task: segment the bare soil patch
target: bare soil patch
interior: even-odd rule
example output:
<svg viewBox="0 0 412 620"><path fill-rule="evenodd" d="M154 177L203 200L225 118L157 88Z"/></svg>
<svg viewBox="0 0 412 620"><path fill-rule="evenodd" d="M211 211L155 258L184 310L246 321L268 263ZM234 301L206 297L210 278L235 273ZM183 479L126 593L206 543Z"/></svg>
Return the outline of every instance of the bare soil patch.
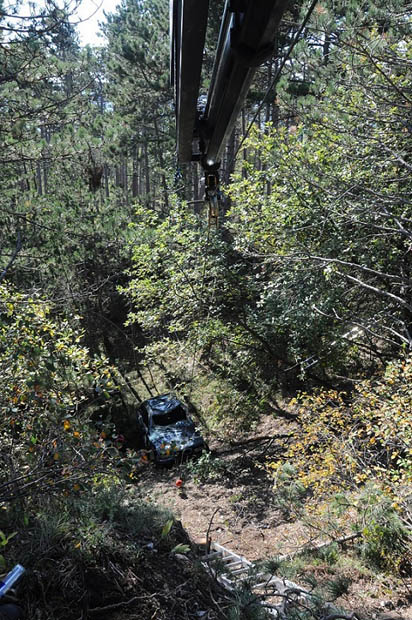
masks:
<svg viewBox="0 0 412 620"><path fill-rule="evenodd" d="M306 540L303 531L297 540L298 528L296 524L287 523L274 505L272 490L273 483L263 466L268 458L275 458L279 448L275 437L288 435L292 430L285 423L269 418L250 436L246 436L235 445L214 440L210 444L212 456L224 461L225 471L217 478L203 482L197 481L190 477L184 465L167 468L148 467L144 480L144 486L140 484L138 492L142 497L171 509L195 542L204 539L209 528L211 538L252 560L260 559L294 551ZM184 481L180 490L175 483L180 478Z"/></svg>

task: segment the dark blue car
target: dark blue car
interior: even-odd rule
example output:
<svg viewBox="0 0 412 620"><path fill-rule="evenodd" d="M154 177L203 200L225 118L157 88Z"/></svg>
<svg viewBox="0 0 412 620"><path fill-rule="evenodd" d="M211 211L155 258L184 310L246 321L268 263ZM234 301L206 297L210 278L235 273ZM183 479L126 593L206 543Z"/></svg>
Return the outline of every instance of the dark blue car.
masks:
<svg viewBox="0 0 412 620"><path fill-rule="evenodd" d="M138 411L138 423L146 448L153 451L155 462L159 464L170 464L179 459L201 453L206 447L205 441L188 415L187 408L177 397L169 393L148 399L141 404Z"/></svg>

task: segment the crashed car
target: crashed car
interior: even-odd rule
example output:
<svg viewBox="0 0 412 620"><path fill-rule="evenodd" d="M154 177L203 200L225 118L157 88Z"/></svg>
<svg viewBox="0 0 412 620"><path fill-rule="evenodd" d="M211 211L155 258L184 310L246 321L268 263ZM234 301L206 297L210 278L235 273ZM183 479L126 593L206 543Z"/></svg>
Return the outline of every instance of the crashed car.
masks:
<svg viewBox="0 0 412 620"><path fill-rule="evenodd" d="M140 405L137 416L138 425L144 440L145 448L153 452L155 463L160 464L170 464L179 459L201 453L207 446L201 434L197 431L193 422L188 415L187 408L177 397L170 393L151 398L145 401Z"/></svg>

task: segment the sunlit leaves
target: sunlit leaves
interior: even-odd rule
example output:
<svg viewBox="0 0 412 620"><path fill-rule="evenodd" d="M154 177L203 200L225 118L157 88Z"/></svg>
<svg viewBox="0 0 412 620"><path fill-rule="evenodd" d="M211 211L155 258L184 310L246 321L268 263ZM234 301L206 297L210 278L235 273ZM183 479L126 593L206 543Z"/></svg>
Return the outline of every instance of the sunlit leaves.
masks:
<svg viewBox="0 0 412 620"><path fill-rule="evenodd" d="M411 425L412 397L412 358L407 359L390 364L382 377L374 381L365 380L358 384L353 398L349 398L346 393L334 391L321 391L312 395L304 395L299 399L301 428L284 455L284 459L292 462L298 471L299 480L317 496L323 496L343 489L354 490L373 478L395 495L398 490L407 489L412 483L412 429ZM282 465L281 461L272 463L270 466L276 473Z"/></svg>
<svg viewBox="0 0 412 620"><path fill-rule="evenodd" d="M85 412L85 405L97 398L93 385L103 393L111 381L111 372L106 359L92 358L86 348L81 345L82 332L76 328L76 322L68 319L60 320L52 314L51 308L43 298L18 293L10 286L3 283L0 287L0 313L1 317L0 340L0 405L1 417L0 430L3 445L13 465L14 475L28 477L32 473L47 483L43 469L53 468L48 475L51 486L72 477L84 466L86 453L89 459L88 467L92 470L96 459L104 446L93 447L92 438L95 433ZM2 467L1 482L5 482L12 471L8 465ZM6 488L4 497L11 499L15 494Z"/></svg>

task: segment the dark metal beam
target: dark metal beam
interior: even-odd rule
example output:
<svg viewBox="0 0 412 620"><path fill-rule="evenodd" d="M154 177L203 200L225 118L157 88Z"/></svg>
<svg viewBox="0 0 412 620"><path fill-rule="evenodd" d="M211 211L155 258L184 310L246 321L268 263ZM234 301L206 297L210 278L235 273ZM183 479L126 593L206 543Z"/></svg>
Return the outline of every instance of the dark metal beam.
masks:
<svg viewBox="0 0 412 620"><path fill-rule="evenodd" d="M240 2L236 0L227 0L218 46L219 55L217 54L204 117L201 125L205 148L204 160L206 165L211 165L219 160L220 153L232 130L237 117L243 105L252 80L258 66L273 54L273 47L276 31L290 0L248 0Z"/></svg>
<svg viewBox="0 0 412 620"><path fill-rule="evenodd" d="M171 42L172 58L171 71L175 87L176 105L177 151L179 161L183 162L192 161L192 144L197 114L197 104L200 82L203 53L206 31L209 0L171 0L172 38Z"/></svg>

